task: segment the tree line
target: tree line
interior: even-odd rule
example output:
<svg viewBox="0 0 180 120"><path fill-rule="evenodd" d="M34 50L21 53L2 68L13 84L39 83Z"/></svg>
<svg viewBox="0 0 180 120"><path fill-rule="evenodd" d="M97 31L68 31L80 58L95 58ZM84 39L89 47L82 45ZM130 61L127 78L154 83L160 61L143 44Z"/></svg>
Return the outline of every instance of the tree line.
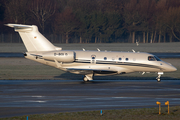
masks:
<svg viewBox="0 0 180 120"><path fill-rule="evenodd" d="M180 40L180 0L0 0L0 30L1 34L13 33L13 30L6 27L2 24L8 23L27 24L34 24L38 26L41 33L45 35L54 35L53 39L57 39L61 36L60 42L69 43L88 43L121 42L128 42L132 43L139 42L146 43L175 42Z"/></svg>

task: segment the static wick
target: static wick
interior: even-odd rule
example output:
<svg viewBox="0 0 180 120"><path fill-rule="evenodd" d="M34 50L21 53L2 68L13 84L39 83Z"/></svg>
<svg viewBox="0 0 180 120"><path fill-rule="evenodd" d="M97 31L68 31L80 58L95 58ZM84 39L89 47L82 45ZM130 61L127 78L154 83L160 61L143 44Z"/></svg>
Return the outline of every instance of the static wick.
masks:
<svg viewBox="0 0 180 120"><path fill-rule="evenodd" d="M101 51L99 50L101 49L97 48L98 51Z"/></svg>

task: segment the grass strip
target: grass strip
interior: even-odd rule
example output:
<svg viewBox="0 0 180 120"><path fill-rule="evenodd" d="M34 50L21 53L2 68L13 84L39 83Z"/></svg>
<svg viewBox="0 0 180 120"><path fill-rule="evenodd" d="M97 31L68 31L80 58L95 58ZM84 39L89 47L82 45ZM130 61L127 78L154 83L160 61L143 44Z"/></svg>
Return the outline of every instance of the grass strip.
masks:
<svg viewBox="0 0 180 120"><path fill-rule="evenodd" d="M130 109L112 110L103 110L103 115L99 114L101 113L99 109L99 111L93 111L75 112L68 112L52 114L43 114L27 115L23 116L15 117L4 118L0 118L0 120L26 120L27 116L28 116L29 120L162 120L179 120L180 116L180 106L176 106L170 107L170 114L167 113L167 107L162 107L161 115L159 115L158 110L158 105L157 108L146 108Z"/></svg>

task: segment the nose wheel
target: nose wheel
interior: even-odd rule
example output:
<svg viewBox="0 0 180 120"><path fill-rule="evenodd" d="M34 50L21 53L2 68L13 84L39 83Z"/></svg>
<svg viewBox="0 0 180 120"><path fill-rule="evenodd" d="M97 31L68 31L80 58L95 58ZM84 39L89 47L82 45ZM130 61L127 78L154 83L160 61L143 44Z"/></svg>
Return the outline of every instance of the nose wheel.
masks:
<svg viewBox="0 0 180 120"><path fill-rule="evenodd" d="M160 76L162 75L158 75L157 79L156 77L158 83L159 82L161 81Z"/></svg>
<svg viewBox="0 0 180 120"><path fill-rule="evenodd" d="M161 77L162 74L163 76L163 72L158 72L158 77L156 78L158 83L159 82L161 81L160 77Z"/></svg>

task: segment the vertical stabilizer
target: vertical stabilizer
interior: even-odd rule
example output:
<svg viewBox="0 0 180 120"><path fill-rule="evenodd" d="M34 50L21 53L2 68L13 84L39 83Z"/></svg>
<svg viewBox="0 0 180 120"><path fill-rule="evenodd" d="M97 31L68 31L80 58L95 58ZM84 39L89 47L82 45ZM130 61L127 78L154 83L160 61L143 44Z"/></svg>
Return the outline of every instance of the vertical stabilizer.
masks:
<svg viewBox="0 0 180 120"><path fill-rule="evenodd" d="M28 52L29 51L51 51L56 50L56 47L50 42L38 31L38 27L34 25L29 25L13 24L6 24L6 25L15 29L15 31L19 33Z"/></svg>

